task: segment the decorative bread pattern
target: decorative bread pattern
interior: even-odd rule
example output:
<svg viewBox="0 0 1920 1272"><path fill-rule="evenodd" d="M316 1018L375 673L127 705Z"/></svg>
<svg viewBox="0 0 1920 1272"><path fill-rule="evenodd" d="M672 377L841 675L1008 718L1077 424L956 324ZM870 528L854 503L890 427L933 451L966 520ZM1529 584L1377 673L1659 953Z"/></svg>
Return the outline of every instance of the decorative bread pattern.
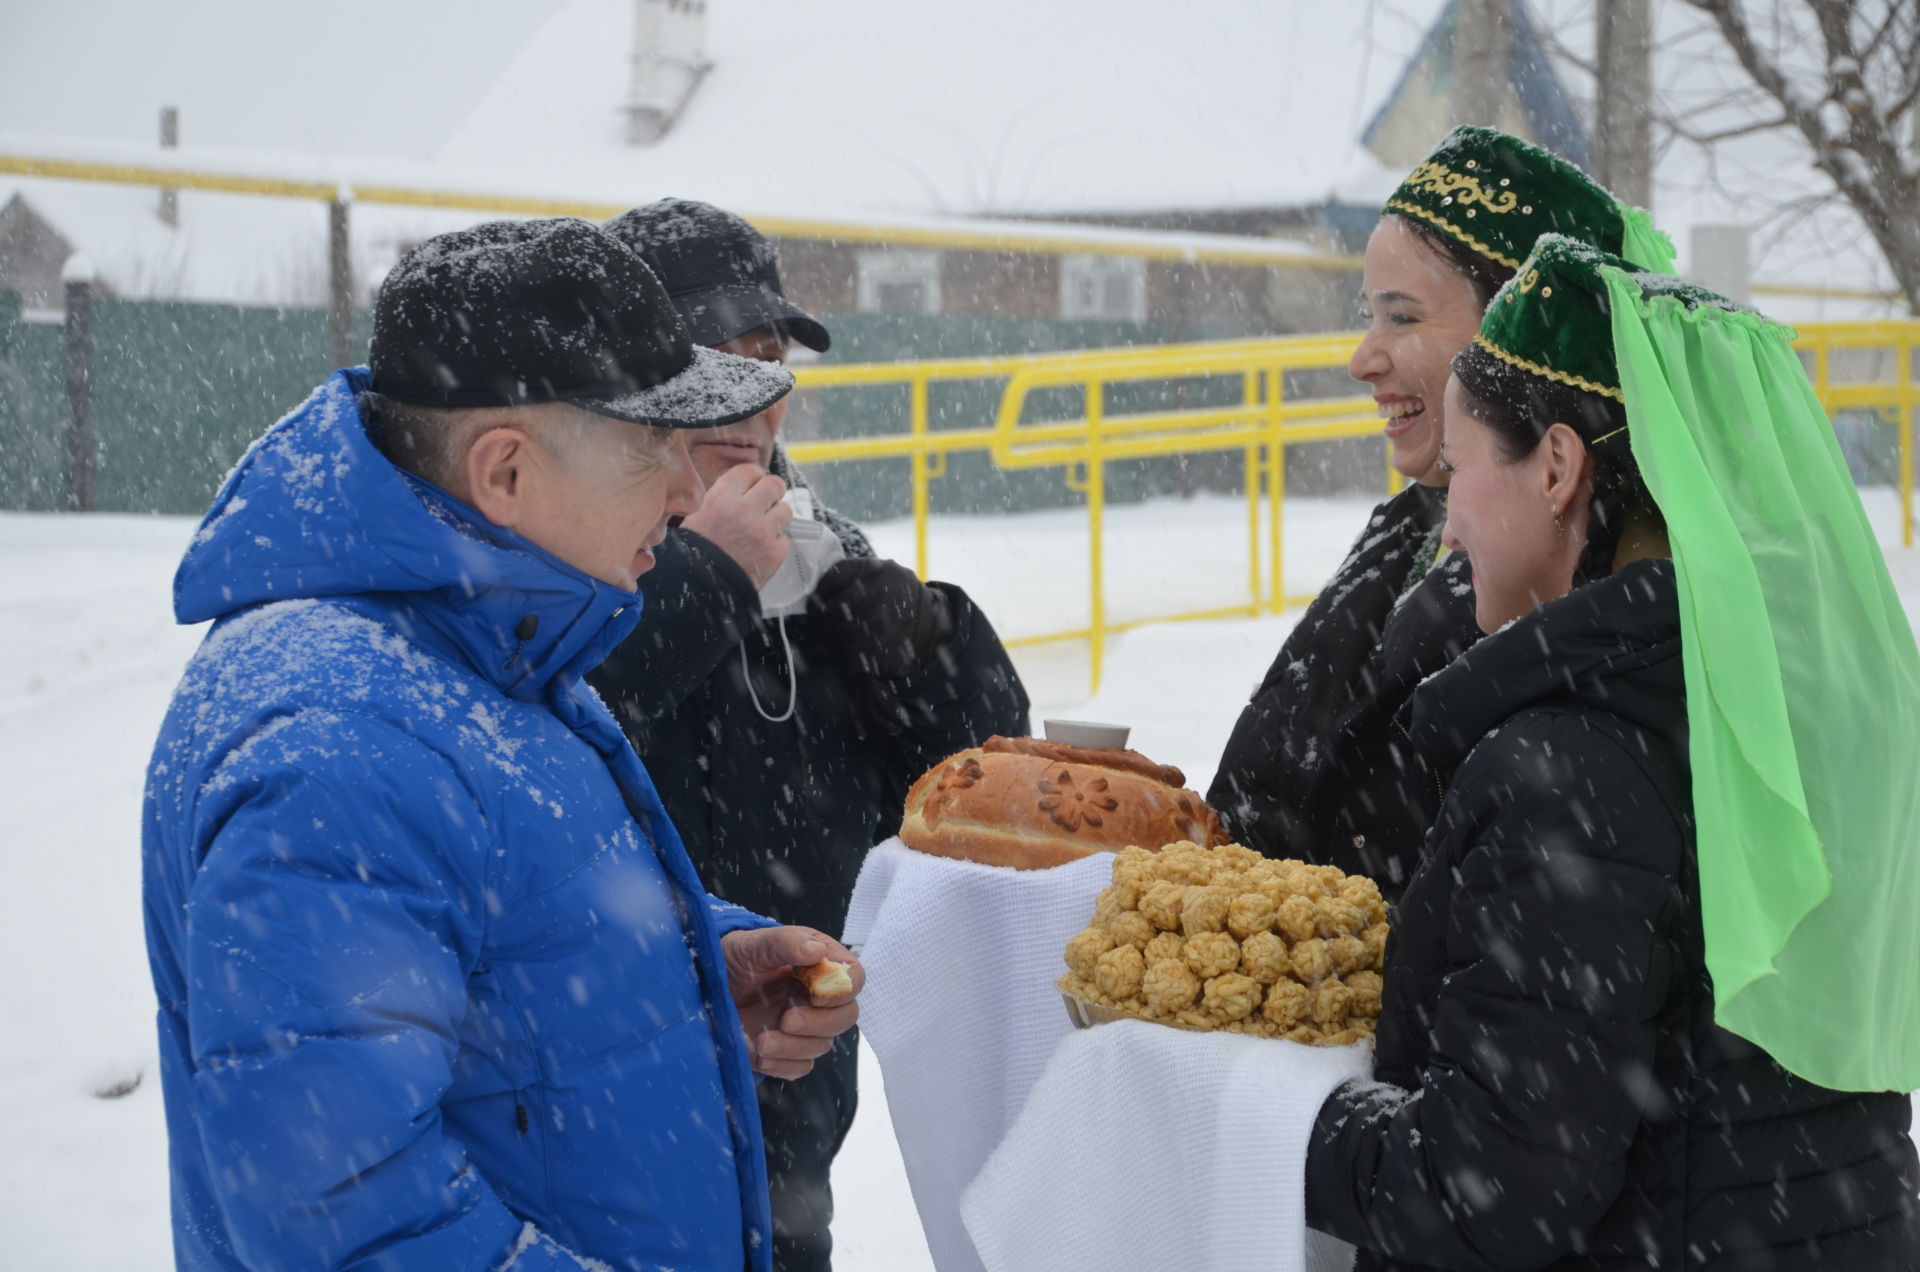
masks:
<svg viewBox="0 0 1920 1272"><path fill-rule="evenodd" d="M1388 932L1385 905L1373 881L1329 866L1271 860L1239 845L1175 844L1156 854L1128 848L1116 858L1111 885L1099 895L1091 923L1067 942L1068 974L1058 983L1063 992L1115 1015L1151 1020L1192 1030L1225 1030L1318 1045L1343 1045L1372 1035L1381 1007L1383 955Z"/></svg>
<svg viewBox="0 0 1920 1272"><path fill-rule="evenodd" d="M1179 769L1154 763L1136 752L1085 749L1037 739L992 737L979 747L953 755L921 777L908 793L900 836L909 849L1019 869L1049 868L1097 852L1135 846L1152 849L1181 840L1211 845L1222 837L1217 816L1200 796L1186 789Z"/></svg>

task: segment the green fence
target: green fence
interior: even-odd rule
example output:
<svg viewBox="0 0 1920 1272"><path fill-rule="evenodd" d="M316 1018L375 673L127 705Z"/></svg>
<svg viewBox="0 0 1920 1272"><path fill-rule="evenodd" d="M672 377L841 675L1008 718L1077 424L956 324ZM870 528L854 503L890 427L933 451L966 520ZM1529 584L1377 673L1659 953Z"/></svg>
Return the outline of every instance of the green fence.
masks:
<svg viewBox="0 0 1920 1272"><path fill-rule="evenodd" d="M64 387L64 337L60 325L22 320L16 294L0 291L0 456L0 507L13 510L51 510L63 506L65 483L64 431L69 416Z"/></svg>
<svg viewBox="0 0 1920 1272"><path fill-rule="evenodd" d="M94 504L99 511L192 514L203 512L219 482L250 441L303 397L330 371L325 311L100 298L95 300L94 422L98 443ZM46 511L63 507L66 484L64 334L59 322L25 321L16 296L0 292L0 442L8 459L0 468L0 509ZM854 362L1050 351L1256 334L1252 329L1197 332L1152 324L989 317L828 314L835 339L828 361ZM1073 504L1079 501L1052 472L1001 472L980 455L959 456L933 493L936 512L988 512ZM900 431L907 417L903 389L835 389L795 411L796 436L838 437ZM823 499L862 520L908 513L905 461L839 465L812 475ZM1111 479L1109 497L1119 501L1204 489L1239 490L1238 458L1219 455L1126 464ZM993 417L999 386L981 382L937 386L930 401L933 427L977 427ZM1216 391L1231 402L1238 385L1130 385L1133 400L1113 403L1116 410L1203 404ZM364 348L367 316L358 315L360 347ZM1072 415L1078 405L1063 398L1058 411Z"/></svg>
<svg viewBox="0 0 1920 1272"><path fill-rule="evenodd" d="M204 510L223 476L253 438L308 394L329 369L325 311L103 299L94 300L95 357L93 367L94 425L98 441L94 501L98 511L193 514ZM16 297L0 295L0 440L9 461L0 468L0 508L41 511L62 508L65 495L65 435L69 414L65 390L64 334L60 324L22 321Z"/></svg>

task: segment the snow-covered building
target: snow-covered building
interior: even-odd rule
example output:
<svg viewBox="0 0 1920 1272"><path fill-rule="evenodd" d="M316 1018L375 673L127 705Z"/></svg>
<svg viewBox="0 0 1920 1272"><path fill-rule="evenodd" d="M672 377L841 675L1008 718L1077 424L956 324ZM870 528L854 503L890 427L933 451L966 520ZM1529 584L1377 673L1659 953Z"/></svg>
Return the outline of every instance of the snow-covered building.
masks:
<svg viewBox="0 0 1920 1272"><path fill-rule="evenodd" d="M1349 249L1383 194L1445 126L1453 0L1215 0L1196 9L1143 0L977 0L963 9L872 0L470 0L455 10L421 0L346 0L322 6L239 6L232 0L82 0L67 6L14 6L0 17L0 154L155 163L160 109L180 108L180 166L333 183L492 193L617 208L667 195L706 199L751 215L781 238L796 292L822 309L1158 319L1200 331L1211 312L1244 326L1323 326L1351 284L1326 272L1183 264L1179 239L1110 250L965 251L953 247L955 220L1078 223L1299 244L1302 255ZM162 224L153 190L0 175L0 207L18 195L38 222L93 259L105 286L125 295L317 306L327 287L325 210L310 201L182 192L178 227ZM1775 282L1884 286L1884 272L1845 209L1766 224L1828 188L1790 135L1741 137L1710 165L1682 146L1663 153L1656 171L1655 212L1686 254L1693 222L1756 224L1756 271ZM1583 0L1529 0L1517 19L1505 124L1580 158L1590 81L1566 51L1591 45L1592 7ZM1691 6L1663 0L1654 6L1656 106L1684 115L1715 82ZM354 208L352 265L360 297L409 242L480 215L362 203ZM21 284L18 249L0 253L0 286Z"/></svg>
<svg viewBox="0 0 1920 1272"><path fill-rule="evenodd" d="M564 0L469 5L460 23L438 22L426 4L345 5L356 54L342 60L337 39L314 40L311 16L253 9L250 35L211 20L219 0L199 0L160 18L128 4L121 23L28 18L0 59L0 153L152 164L164 158L149 139L162 105L178 106L185 148L166 158L184 168L626 205L668 195L706 199L754 217L779 239L791 291L819 310L1157 322L1169 331L1284 330L1337 325L1354 281L1325 269L1325 255L1351 250L1396 177L1444 130L1452 3L1442 0L1343 5L1220 0L1200 12L1145 0L980 0L963 11L878 0ZM11 198L42 232L29 252L0 237L0 288L45 276L51 234L90 258L118 294L313 306L325 300L325 210L314 202L183 191L177 227L162 222L152 189L0 177L0 204ZM1564 149L1584 148L1577 110L1525 22L1517 35L1507 123ZM356 204L352 259L361 295L408 244L477 214ZM1294 254L1319 268L1276 270L1178 254L1233 241ZM1051 224L1012 235L1012 251L958 247L1007 222ZM1061 224L1108 226L1113 233L1058 246ZM51 70L83 57L100 70L81 87Z"/></svg>
<svg viewBox="0 0 1920 1272"><path fill-rule="evenodd" d="M20 192L15 192L0 209L0 290L17 292L22 308L34 313L60 307L64 264L76 251L74 244L50 224Z"/></svg>

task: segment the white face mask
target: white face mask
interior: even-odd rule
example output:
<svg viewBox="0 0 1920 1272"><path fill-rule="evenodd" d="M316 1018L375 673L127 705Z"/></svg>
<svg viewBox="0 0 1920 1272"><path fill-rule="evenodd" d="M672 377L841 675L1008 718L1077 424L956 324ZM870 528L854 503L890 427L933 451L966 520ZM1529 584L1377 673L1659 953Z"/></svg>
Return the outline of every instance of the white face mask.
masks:
<svg viewBox="0 0 1920 1272"><path fill-rule="evenodd" d="M814 506L811 493L803 489L791 489L782 498L794 509L794 518L785 531L791 544L787 557L759 593L762 615L769 618L798 614L805 610L807 600L826 572L845 557L844 549L830 528L814 519Z"/></svg>

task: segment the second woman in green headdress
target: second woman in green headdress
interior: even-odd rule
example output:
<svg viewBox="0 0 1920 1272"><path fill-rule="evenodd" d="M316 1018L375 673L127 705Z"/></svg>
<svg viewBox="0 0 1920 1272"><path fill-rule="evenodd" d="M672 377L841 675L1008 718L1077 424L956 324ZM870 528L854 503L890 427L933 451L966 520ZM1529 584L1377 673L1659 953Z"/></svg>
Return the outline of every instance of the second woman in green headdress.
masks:
<svg viewBox="0 0 1920 1272"><path fill-rule="evenodd" d="M1568 239L1548 236L1496 298L1448 386L1442 463L1451 478L1445 537L1472 561L1477 622L1488 636L1414 694L1409 737L1447 789L1421 863L1395 910L1372 1082L1341 1087L1321 1109L1307 1161L1308 1221L1360 1247L1357 1268L1667 1268L1886 1271L1920 1268L1920 1178L1906 1090L1920 1081L1919 805L1909 767L1920 748L1920 658L1829 427L1783 330L1715 296Z"/></svg>

